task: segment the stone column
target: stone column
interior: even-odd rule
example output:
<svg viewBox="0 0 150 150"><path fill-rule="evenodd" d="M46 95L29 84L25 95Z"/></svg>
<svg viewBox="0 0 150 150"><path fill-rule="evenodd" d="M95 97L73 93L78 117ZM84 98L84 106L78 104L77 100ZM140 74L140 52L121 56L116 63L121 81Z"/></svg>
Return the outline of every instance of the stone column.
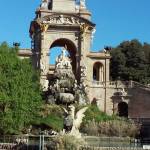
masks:
<svg viewBox="0 0 150 150"><path fill-rule="evenodd" d="M49 46L47 41L46 40L46 34L47 33L43 32L41 34L41 51L40 66L41 75L40 82L42 87L45 92L46 90L46 89L48 85L47 85L48 83L47 76L49 69Z"/></svg>
<svg viewBox="0 0 150 150"><path fill-rule="evenodd" d="M86 66L86 69L87 69L88 65L87 53L88 54L89 53L91 44L91 34L89 30L89 26L86 24L85 23L82 27L81 40L81 58L80 67L85 66ZM85 77L84 78L84 83L85 85L88 78L88 76L87 76ZM84 70L86 71L88 71L86 70Z"/></svg>
<svg viewBox="0 0 150 150"><path fill-rule="evenodd" d="M80 57L78 52L76 55L76 76L78 81L80 78L80 74L79 76L80 70Z"/></svg>
<svg viewBox="0 0 150 150"><path fill-rule="evenodd" d="M101 66L101 82L105 81L104 80L104 66Z"/></svg>
<svg viewBox="0 0 150 150"><path fill-rule="evenodd" d="M99 81L102 82L102 67L100 65L99 72Z"/></svg>

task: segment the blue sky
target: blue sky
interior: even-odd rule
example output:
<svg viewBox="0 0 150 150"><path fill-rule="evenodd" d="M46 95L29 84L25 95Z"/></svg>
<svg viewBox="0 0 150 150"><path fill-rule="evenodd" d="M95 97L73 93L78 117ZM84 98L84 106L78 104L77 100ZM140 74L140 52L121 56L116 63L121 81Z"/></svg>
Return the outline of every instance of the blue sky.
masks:
<svg viewBox="0 0 150 150"><path fill-rule="evenodd" d="M135 38L140 40L142 42L146 42L150 43L150 0L86 0L88 9L92 12L92 21L97 24L96 28L97 30L96 32L92 49L94 50L98 50L102 49L105 45L114 46L118 45L121 42L125 40L130 40ZM30 48L30 40L28 30L29 30L30 22L35 16L34 11L40 5L40 0L11 0L7 1L5 0L1 0L0 11L0 42L7 41L11 46L13 42L20 42L22 48Z"/></svg>

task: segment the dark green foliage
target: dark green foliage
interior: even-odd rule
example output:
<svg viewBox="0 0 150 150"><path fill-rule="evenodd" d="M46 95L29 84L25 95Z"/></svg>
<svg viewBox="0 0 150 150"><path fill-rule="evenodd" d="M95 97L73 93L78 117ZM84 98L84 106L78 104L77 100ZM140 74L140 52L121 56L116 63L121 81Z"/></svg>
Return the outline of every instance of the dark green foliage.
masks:
<svg viewBox="0 0 150 150"><path fill-rule="evenodd" d="M123 42L118 46L111 51L111 57L112 55L110 71L111 71L111 76L113 80L119 79L124 80L132 80L137 81L142 83L147 84L150 82L150 45L146 43L142 45L138 40L130 40L132 41L127 41Z"/></svg>
<svg viewBox="0 0 150 150"><path fill-rule="evenodd" d="M50 128L54 130L59 131L63 129L63 120L64 112L62 108L60 107L62 106L56 105L52 105L47 104L43 105L43 110L42 108L41 114L38 120L38 123L35 124L44 124Z"/></svg>
<svg viewBox="0 0 150 150"><path fill-rule="evenodd" d="M114 120L118 118L115 116L109 116L103 112L102 113L96 105L90 105L85 113L84 123L85 121L85 123L93 120L97 122L103 121Z"/></svg>
<svg viewBox="0 0 150 150"><path fill-rule="evenodd" d="M41 123L45 124L54 130L59 131L63 129L63 117L58 116L55 114L52 114L48 115L48 117L41 119Z"/></svg>
<svg viewBox="0 0 150 150"><path fill-rule="evenodd" d="M34 71L32 67L31 63L29 59L20 60L17 56L17 49L13 48L11 48L6 44L8 43L2 43L0 46L0 133L3 134L14 134L19 133L34 120L37 116L40 109L41 103L41 95L39 83L39 78L37 72Z"/></svg>

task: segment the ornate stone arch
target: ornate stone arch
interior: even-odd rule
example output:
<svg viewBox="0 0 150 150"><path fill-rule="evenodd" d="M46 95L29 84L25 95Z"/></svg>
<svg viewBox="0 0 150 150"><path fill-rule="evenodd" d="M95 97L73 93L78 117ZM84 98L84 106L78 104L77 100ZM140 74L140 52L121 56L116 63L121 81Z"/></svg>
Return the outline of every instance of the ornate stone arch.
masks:
<svg viewBox="0 0 150 150"><path fill-rule="evenodd" d="M72 61L72 66L74 74L76 74L77 70L77 62L78 64L77 60L77 56L78 52L77 51L77 47L75 43L71 40L66 38L58 38L54 40L50 45L50 49L57 46L64 47L65 47L69 54Z"/></svg>

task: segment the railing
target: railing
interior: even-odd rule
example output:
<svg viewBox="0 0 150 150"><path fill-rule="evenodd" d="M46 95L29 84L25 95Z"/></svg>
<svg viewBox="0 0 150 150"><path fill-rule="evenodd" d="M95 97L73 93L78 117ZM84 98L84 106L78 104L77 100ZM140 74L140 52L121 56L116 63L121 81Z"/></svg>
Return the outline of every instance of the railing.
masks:
<svg viewBox="0 0 150 150"><path fill-rule="evenodd" d="M86 80L90 86L98 86L105 87L106 84L106 87L121 88L128 88L132 87L132 81L108 81L104 82L106 81L101 82L103 81L99 81L93 80L94 81Z"/></svg>
<svg viewBox="0 0 150 150"><path fill-rule="evenodd" d="M138 82L132 81L133 87L140 87L146 89L150 89L150 86L148 85L144 85Z"/></svg>
<svg viewBox="0 0 150 150"><path fill-rule="evenodd" d="M94 80L92 82L93 85L104 86L105 83L103 82L98 81Z"/></svg>
<svg viewBox="0 0 150 150"><path fill-rule="evenodd" d="M140 141L137 140L132 138L127 138L109 137L97 137L85 136L87 137L83 137L85 141L86 144L80 145L80 150L88 150L92 149L99 148L99 150L103 150L101 149L103 148L107 149L105 148L115 149L122 148L122 150L129 149L127 150L133 149L137 149L141 147L142 146L140 142ZM47 150L51 149L55 150L59 150L58 147L57 143L53 143L53 138L55 137L49 136L45 136L43 146L42 144L40 148L40 136L36 135L38 136L28 136L29 143L19 144L17 146L17 144L13 142L15 140L14 138L18 137L22 137L24 136L2 136L1 139L0 146L6 149L10 150L10 148L16 150L16 149L21 150L45 150L45 147ZM7 143L2 142L2 140L4 137L4 141ZM27 136L26 136L23 138L27 138ZM71 146L70 144L70 150L71 148L72 150ZM11 138L12 140L11 142L10 140ZM69 148L69 144L67 147ZM7 144L7 148L6 146Z"/></svg>
<svg viewBox="0 0 150 150"><path fill-rule="evenodd" d="M142 124L141 123L143 124L144 123L149 123L150 125L150 118L129 118L129 119L134 121L134 122Z"/></svg>
<svg viewBox="0 0 150 150"><path fill-rule="evenodd" d="M119 81L121 80L114 81L110 81L104 82L106 81L101 82L103 81L99 81L93 80L94 81L86 80L90 86L98 86L105 87L105 84L107 88L108 87L112 88L110 87L115 88L134 88L138 87L150 90L150 86L147 85L147 86L137 82L131 80L129 81Z"/></svg>

